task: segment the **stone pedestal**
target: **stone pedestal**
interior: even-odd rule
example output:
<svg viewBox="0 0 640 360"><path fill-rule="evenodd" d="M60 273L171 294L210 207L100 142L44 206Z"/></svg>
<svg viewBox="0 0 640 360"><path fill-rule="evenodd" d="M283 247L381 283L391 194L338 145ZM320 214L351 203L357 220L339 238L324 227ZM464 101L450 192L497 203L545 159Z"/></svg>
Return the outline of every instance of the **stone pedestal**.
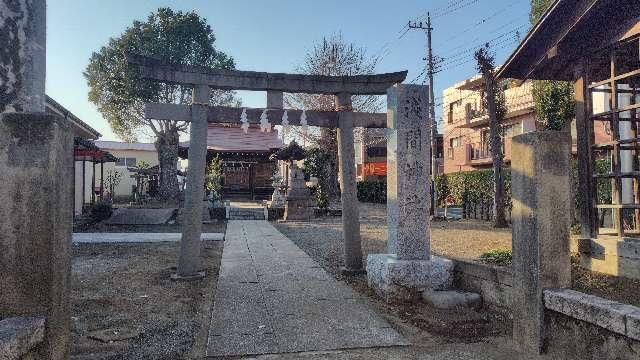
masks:
<svg viewBox="0 0 640 360"><path fill-rule="evenodd" d="M569 242L570 210L571 205L569 176L570 172L569 161L571 142L569 134L555 131L544 131L524 134L512 138L512 192L513 286L514 299L513 312L513 337L516 348L527 354L536 355L540 353L543 343L544 317L543 292L544 288L557 288L570 287L571 281Z"/></svg>
<svg viewBox="0 0 640 360"><path fill-rule="evenodd" d="M23 316L46 316L44 341L37 359L68 359L70 346L70 250L73 215L73 149L73 132L66 120L53 115L22 113L0 113L0 172L2 179L0 190L0 265L0 317Z"/></svg>
<svg viewBox="0 0 640 360"><path fill-rule="evenodd" d="M313 204L310 197L310 193L306 186L303 171L295 163L290 167L289 184L289 190L286 198L284 216L284 221L295 220L309 221L314 216L313 208Z"/></svg>
<svg viewBox="0 0 640 360"><path fill-rule="evenodd" d="M450 288L453 282L453 272L454 266L453 261L433 256L430 260L398 260L394 254L377 254L368 256L367 263L368 283L376 292L380 296L389 302L398 301L413 301L419 299L423 290L445 290Z"/></svg>
<svg viewBox="0 0 640 360"><path fill-rule="evenodd" d="M428 121L428 87L417 85L396 85L389 90L387 96L388 101L387 178L388 253L388 254L370 255L367 262L368 284L380 295L388 301L410 301L420 297L422 291L427 289L440 290L449 288L452 284L453 265L450 261L430 256L430 225L429 221L430 187L430 172L429 161L431 150L431 139Z"/></svg>

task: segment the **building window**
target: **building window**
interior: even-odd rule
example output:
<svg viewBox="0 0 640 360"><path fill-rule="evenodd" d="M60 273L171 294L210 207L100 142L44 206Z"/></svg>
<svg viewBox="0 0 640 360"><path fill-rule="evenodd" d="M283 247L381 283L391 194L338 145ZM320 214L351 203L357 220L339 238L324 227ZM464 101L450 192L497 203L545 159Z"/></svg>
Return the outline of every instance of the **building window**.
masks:
<svg viewBox="0 0 640 360"><path fill-rule="evenodd" d="M385 157L386 155L386 151L387 151L386 147L370 147L366 149L367 157Z"/></svg>
<svg viewBox="0 0 640 360"><path fill-rule="evenodd" d="M125 167L123 166L131 167L135 167L137 163L137 159L136 158L128 157L121 157L123 158L118 158L118 161L116 162L116 166L120 166Z"/></svg>
<svg viewBox="0 0 640 360"><path fill-rule="evenodd" d="M520 123L508 124L504 126L503 127L503 136L506 138L512 137L523 133L523 129L522 122L518 122Z"/></svg>
<svg viewBox="0 0 640 360"><path fill-rule="evenodd" d="M450 141L450 148L453 148L458 147L462 145L462 138L460 135L459 137L451 138Z"/></svg>

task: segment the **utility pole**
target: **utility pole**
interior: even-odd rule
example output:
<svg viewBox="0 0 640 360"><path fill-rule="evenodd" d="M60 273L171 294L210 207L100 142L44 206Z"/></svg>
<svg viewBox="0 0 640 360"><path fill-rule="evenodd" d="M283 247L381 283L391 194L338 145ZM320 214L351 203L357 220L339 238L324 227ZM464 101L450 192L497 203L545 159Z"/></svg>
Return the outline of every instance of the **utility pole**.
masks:
<svg viewBox="0 0 640 360"><path fill-rule="evenodd" d="M427 21L425 25L423 22L409 22L408 27L411 29L416 29L425 30L427 37L427 44L426 71L429 82L429 119L431 123L431 160L430 158L431 168L432 194L431 199L430 214L435 215L435 200L433 195L435 194L435 180L437 172L437 163L436 159L437 153L437 143L436 139L437 131L437 122L435 118L435 100L433 87L434 85L434 58L432 48L432 28L430 14L427 12Z"/></svg>

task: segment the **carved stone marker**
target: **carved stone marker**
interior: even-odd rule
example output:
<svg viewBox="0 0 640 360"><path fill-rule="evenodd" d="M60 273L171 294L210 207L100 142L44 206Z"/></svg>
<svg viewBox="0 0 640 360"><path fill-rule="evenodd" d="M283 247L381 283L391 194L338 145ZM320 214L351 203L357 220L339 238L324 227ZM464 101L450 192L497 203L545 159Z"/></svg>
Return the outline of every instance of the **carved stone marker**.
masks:
<svg viewBox="0 0 640 360"><path fill-rule="evenodd" d="M381 296L389 301L397 300L410 301L420 297L421 291L428 289L438 290L450 288L453 278L453 262L430 255L430 232L429 215L430 193L430 172L429 161L431 149L431 141L428 120L428 87L417 85L396 85L388 90L388 116L387 167L388 254L369 255L367 262L368 284Z"/></svg>
<svg viewBox="0 0 640 360"><path fill-rule="evenodd" d="M310 197L310 193L306 186L304 175L303 171L296 164L293 160L290 170L288 189L285 208L284 219L285 221L294 220L300 220L309 221L313 216L313 206Z"/></svg>

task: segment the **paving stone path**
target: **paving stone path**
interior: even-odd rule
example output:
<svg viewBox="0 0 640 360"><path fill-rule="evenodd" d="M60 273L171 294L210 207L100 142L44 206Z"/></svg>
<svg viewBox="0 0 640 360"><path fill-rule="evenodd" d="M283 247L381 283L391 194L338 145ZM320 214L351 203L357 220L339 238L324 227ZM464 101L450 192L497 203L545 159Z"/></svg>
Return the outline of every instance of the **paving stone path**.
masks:
<svg viewBox="0 0 640 360"><path fill-rule="evenodd" d="M407 341L376 313L359 301L359 295L326 272L303 251L266 221L247 221L228 221L207 348L208 357L287 353L341 349L408 345Z"/></svg>

